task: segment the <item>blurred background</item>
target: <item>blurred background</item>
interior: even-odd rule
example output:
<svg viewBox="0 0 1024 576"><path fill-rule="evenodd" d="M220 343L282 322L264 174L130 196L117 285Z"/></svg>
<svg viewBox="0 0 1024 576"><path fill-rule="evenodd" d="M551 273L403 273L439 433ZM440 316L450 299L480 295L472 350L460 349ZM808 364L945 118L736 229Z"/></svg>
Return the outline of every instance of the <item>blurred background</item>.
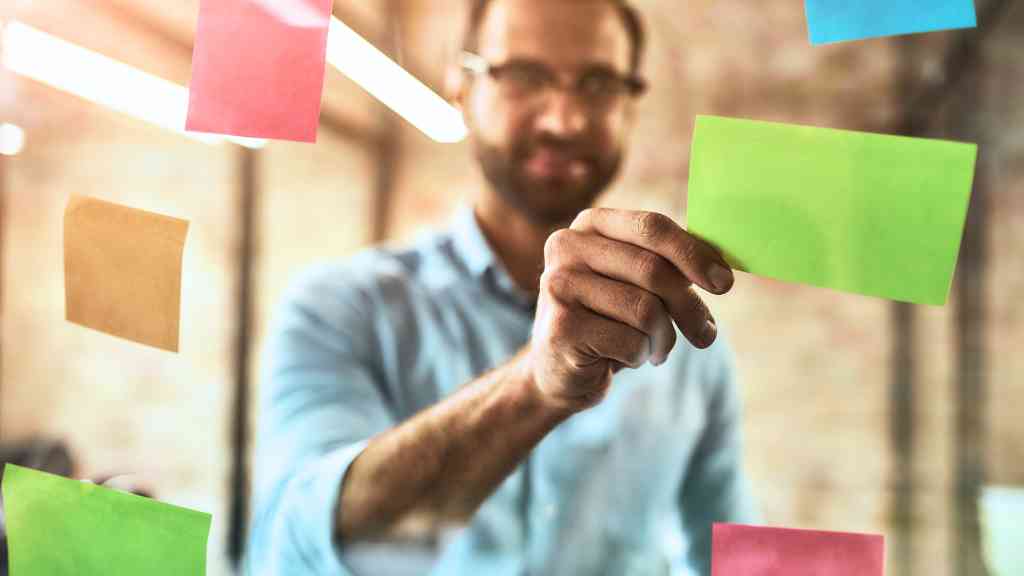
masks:
<svg viewBox="0 0 1024 576"><path fill-rule="evenodd" d="M950 301L945 307L911 306L740 275L733 293L710 301L737 352L744 393L747 464L767 525L885 533L889 575L975 576L987 574L977 502L984 486L1024 486L1024 14L1019 0L978 0L979 29L811 47L801 0L637 0L651 37L645 69L652 90L640 103L638 123L624 173L603 204L659 211L685 223L689 148L695 114L713 114L977 142L979 162L967 229ZM345 257L371 244L403 242L446 221L481 185L466 144L437 144L390 111L335 68L328 66L317 144L271 142L261 148L197 141L5 70L0 71L0 331L0 444L5 458L48 463L77 478L130 474L161 500L213 513L208 574L232 574L244 540L260 351L271 309L294 274L312 262ZM183 280L181 352L175 355L99 334L64 321L62 212L70 194L87 195L191 220ZM14 20L183 86L187 86L199 0L0 0L0 19ZM440 93L462 29L461 0L334 0L334 15Z"/></svg>

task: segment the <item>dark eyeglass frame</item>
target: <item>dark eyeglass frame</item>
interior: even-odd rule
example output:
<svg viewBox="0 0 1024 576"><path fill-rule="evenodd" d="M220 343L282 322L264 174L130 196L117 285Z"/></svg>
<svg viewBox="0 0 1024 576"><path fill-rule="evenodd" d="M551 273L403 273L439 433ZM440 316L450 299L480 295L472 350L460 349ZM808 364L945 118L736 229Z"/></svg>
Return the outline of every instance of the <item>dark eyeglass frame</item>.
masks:
<svg viewBox="0 0 1024 576"><path fill-rule="evenodd" d="M485 75L496 81L500 81L503 74L511 66L527 63L545 69L549 72L552 79L557 79L558 75L547 66L542 63L533 61L510 60L506 62L497 64L488 61L480 55L464 50L461 54L461 66L465 71L478 75ZM601 71L620 83L625 89L624 94L634 98L642 95L647 91L648 85L645 79L635 74L625 75L617 73L612 70ZM578 92L582 92L579 87L587 75L585 74L576 80L572 88ZM555 88L560 87L560 83L556 81L552 83Z"/></svg>

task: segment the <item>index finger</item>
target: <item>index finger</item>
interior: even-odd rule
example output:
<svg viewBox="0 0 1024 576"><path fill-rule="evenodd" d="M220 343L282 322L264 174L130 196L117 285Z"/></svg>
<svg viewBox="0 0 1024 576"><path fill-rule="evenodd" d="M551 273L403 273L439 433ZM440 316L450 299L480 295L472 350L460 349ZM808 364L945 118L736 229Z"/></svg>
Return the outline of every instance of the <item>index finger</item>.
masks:
<svg viewBox="0 0 1024 576"><path fill-rule="evenodd" d="M731 269L718 252L710 245L691 235L668 217L658 213L604 208L594 208L581 211L570 227L575 230L595 232L609 238L635 245L658 254L670 262L695 284L712 293L723 294L731 289L734 279Z"/></svg>

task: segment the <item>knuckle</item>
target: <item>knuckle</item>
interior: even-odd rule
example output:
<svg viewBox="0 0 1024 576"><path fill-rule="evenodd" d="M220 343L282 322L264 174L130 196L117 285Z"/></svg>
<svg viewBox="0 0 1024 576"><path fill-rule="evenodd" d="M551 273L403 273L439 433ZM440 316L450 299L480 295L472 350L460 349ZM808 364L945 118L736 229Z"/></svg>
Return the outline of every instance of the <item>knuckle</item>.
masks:
<svg viewBox="0 0 1024 576"><path fill-rule="evenodd" d="M649 287L653 286L657 280L662 265L662 261L661 257L651 252L643 251L635 258L635 270L640 280L644 286Z"/></svg>
<svg viewBox="0 0 1024 576"><path fill-rule="evenodd" d="M594 208L586 208L580 212L573 221L570 228L575 229L586 226L592 219L594 214Z"/></svg>
<svg viewBox="0 0 1024 576"><path fill-rule="evenodd" d="M641 292L635 299L633 305L633 314L639 326L646 332L650 332L656 325L660 315L660 304L654 296L646 292Z"/></svg>
<svg viewBox="0 0 1024 576"><path fill-rule="evenodd" d="M539 280L539 291L541 295L553 296L554 294L552 277L553 273L553 269L545 269L542 273Z"/></svg>
<svg viewBox="0 0 1024 576"><path fill-rule="evenodd" d="M565 299L571 291L572 281L570 273L561 267L546 269L542 274L540 280L540 288L542 292L559 300Z"/></svg>
<svg viewBox="0 0 1024 576"><path fill-rule="evenodd" d="M571 240L572 234L568 229L560 229L550 234L545 242L544 253L546 262L556 262L565 252Z"/></svg>
<svg viewBox="0 0 1024 576"><path fill-rule="evenodd" d="M638 215L635 220L635 229L637 234L641 237L651 239L659 237L664 233L668 226L667 217L661 214L653 212L643 212Z"/></svg>
<svg viewBox="0 0 1024 576"><path fill-rule="evenodd" d="M549 323L553 326L561 326L568 323L568 310L566 305L557 300L551 304L548 316L549 318Z"/></svg>
<svg viewBox="0 0 1024 576"><path fill-rule="evenodd" d="M701 253L698 245L692 241L684 241L678 243L674 250L675 254L679 261L691 264L698 268L702 268Z"/></svg>

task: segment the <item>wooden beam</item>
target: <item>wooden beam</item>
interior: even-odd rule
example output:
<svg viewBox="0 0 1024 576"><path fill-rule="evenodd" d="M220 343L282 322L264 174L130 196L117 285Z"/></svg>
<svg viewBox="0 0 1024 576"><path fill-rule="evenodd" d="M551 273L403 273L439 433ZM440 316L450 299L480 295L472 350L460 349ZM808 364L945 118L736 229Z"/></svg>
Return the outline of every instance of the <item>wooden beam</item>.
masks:
<svg viewBox="0 0 1024 576"><path fill-rule="evenodd" d="M984 575L984 568L980 561L980 535L977 525L977 490L984 478L984 441L983 416L985 350L983 344L984 325L983 302L986 252L983 236L985 205L984 175L980 172L974 190L957 276L956 308L958 348L955 388L957 422L955 439L956 467L954 502L954 527L950 550L952 562L958 576ZM896 576L915 575L913 553L914 531L913 476L915 453L915 383L917 375L914 307L895 302L890 309L893 338L893 361L890 389L890 440L894 458L893 494L889 517L893 528L891 551L892 565ZM913 38L900 40L903 58L902 90L905 107L899 133L911 136L924 136L932 129L938 112L949 99L960 95L954 116L968 118L977 113L978 102L962 97L976 91L980 83L968 81L975 76L986 36L1007 11L1011 3L1005 0L992 0L980 13L978 30L962 32L946 56L938 81L924 86L914 94L911 77ZM983 135L975 133L964 139L975 141ZM966 136L963 129L954 127L955 134Z"/></svg>
<svg viewBox="0 0 1024 576"><path fill-rule="evenodd" d="M916 308L910 304L899 302L889 304L889 313L891 333L889 403L889 419L890 447L893 459L891 499L889 509L889 521L891 528L889 547L890 564L895 576L914 576L914 541L916 533L914 519L914 476L916 416L915 408L916 396L915 390L918 374L916 347ZM900 132L909 135L919 135L927 121L916 106L921 97L917 90L915 48L916 38L904 37L897 40L899 59L899 95L904 105Z"/></svg>
<svg viewBox="0 0 1024 576"><path fill-rule="evenodd" d="M1015 4L1009 0L993 0L982 5L978 29L967 36L972 39L969 56L964 56L959 75L964 79L958 84L948 116L950 132L957 138L977 143L982 151L978 160L971 202L968 213L955 282L956 358L953 386L955 422L954 454L955 478L953 498L953 530L950 539L953 573L958 576L983 576L987 574L982 548L978 499L986 480L988 369L988 350L986 338L988 323L986 299L989 250L987 235L991 186L994 179L994 155L984 153L994 138L990 135L993 128L985 120L986 99L992 99L983 76L997 72L988 68L984 44Z"/></svg>
<svg viewBox="0 0 1024 576"><path fill-rule="evenodd" d="M255 265L258 254L257 246L260 198L259 151L238 147L238 180L239 222L241 238L236 279L237 295L234 374L235 378L231 417L231 469L228 554L237 569L240 565L245 548L249 493L249 425L251 377L250 373L256 291Z"/></svg>
<svg viewBox="0 0 1024 576"><path fill-rule="evenodd" d="M988 381L986 336L987 320L985 299L988 250L986 238L989 187L992 168L982 155L978 163L972 199L961 249L956 280L957 289L955 303L957 360L954 378L955 434L954 447L955 459L954 528L951 539L955 576L985 576L986 571L982 554L978 509L978 498L986 477L985 454L987 445L985 419ZM984 140L984 134L978 133L977 118L978 98L974 95L978 87L973 84L962 96L953 113L956 134L967 139Z"/></svg>
<svg viewBox="0 0 1024 576"><path fill-rule="evenodd" d="M889 521L891 528L889 547L892 567L894 576L912 576L916 573L913 569L914 517L914 485L915 435L916 423L914 406L915 400L915 385L918 371L915 359L915 311L913 306L905 303L893 303L890 308L890 323L892 335L890 395L890 444L893 455L893 487L890 509Z"/></svg>
<svg viewBox="0 0 1024 576"><path fill-rule="evenodd" d="M398 134L398 121L389 110L382 110L380 123L383 133L378 143L376 155L376 176L372 206L370 239L371 243L376 244L383 242L387 238L391 228L390 216L393 208L393 201L395 194L395 184L397 173L399 168L400 146Z"/></svg>
<svg viewBox="0 0 1024 576"><path fill-rule="evenodd" d="M942 72L934 76L938 80L923 87L906 105L900 132L909 135L922 135L934 122L942 105L958 92L964 85L980 55L985 40L995 26L1002 20L1014 4L1013 0L993 0L983 4L979 11L977 28L958 32L958 39L950 49L944 62Z"/></svg>
<svg viewBox="0 0 1024 576"><path fill-rule="evenodd" d="M380 136L376 150L376 177L372 204L370 242L376 244L385 240L390 230L390 218L395 190L395 184L400 162L400 137L398 121L394 113L381 106L378 132ZM387 45L380 49L393 54L400 40L401 30L400 17L388 18ZM400 13L403 3L399 0L388 0L387 9L389 14Z"/></svg>

